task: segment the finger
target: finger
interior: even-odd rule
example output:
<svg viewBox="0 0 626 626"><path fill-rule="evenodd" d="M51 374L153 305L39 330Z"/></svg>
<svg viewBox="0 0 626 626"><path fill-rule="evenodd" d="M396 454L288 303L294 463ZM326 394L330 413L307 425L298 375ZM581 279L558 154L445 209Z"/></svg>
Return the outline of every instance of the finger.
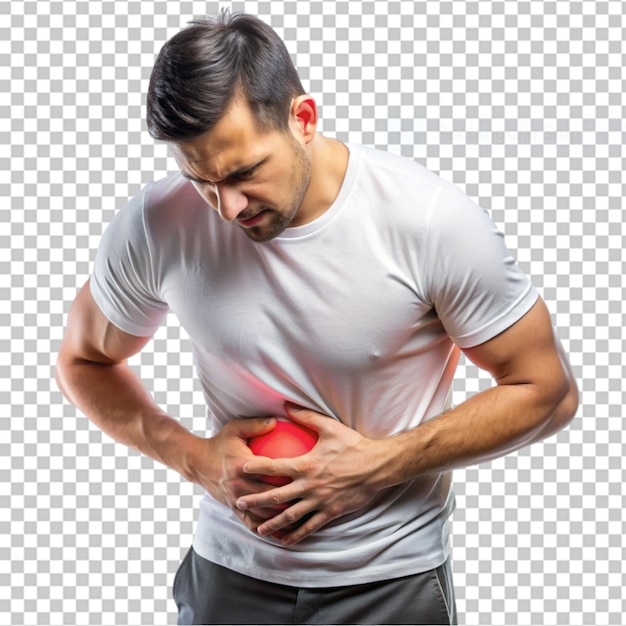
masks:
<svg viewBox="0 0 626 626"><path fill-rule="evenodd" d="M287 525L280 527L276 532L269 532L270 529L278 524L278 518L265 522L258 526L257 531L260 535L270 534L270 535L280 539L284 545L293 545L301 541L324 526L328 520L326 515L317 511L310 511L297 520Z"/></svg>
<svg viewBox="0 0 626 626"><path fill-rule="evenodd" d="M259 525L263 523L266 520L259 520L254 517L249 511L241 511L235 510L235 513L239 520L251 531L256 532Z"/></svg>
<svg viewBox="0 0 626 626"><path fill-rule="evenodd" d="M235 507L234 511L241 512L246 512L253 516L255 519L259 519L260 521L264 521L273 517L281 513L293 503L293 501L281 504L274 504L263 507L251 507L243 508Z"/></svg>
<svg viewBox="0 0 626 626"><path fill-rule="evenodd" d="M278 531L285 530L290 531L297 527L309 519L314 512L311 511L309 505L302 501L293 501L290 506L278 515L268 520L266 520L258 526L257 531L261 536L272 535Z"/></svg>
<svg viewBox="0 0 626 626"><path fill-rule="evenodd" d="M281 539L289 534L290 532L299 527L308 520L314 515L316 514L316 511L312 511L304 516L297 522L279 530L271 534L271 536L277 539Z"/></svg>
<svg viewBox="0 0 626 626"><path fill-rule="evenodd" d="M269 417L271 418L261 418L239 419L233 420L227 424L233 435L246 439L268 433L275 428L276 422L275 418Z"/></svg>
<svg viewBox="0 0 626 626"><path fill-rule="evenodd" d="M245 463L242 470L247 474L251 474L276 477L289 475L293 478L295 474L294 470L293 463L290 459L272 459L268 457L262 457L258 456Z"/></svg>
<svg viewBox="0 0 626 626"><path fill-rule="evenodd" d="M258 526L283 512L289 505L285 504L280 506L245 510L234 509L235 514L250 530L257 531Z"/></svg>
<svg viewBox="0 0 626 626"><path fill-rule="evenodd" d="M249 510L252 516L259 521L259 524L273 518L281 513L288 508L292 504L288 503L267 507L251 509Z"/></svg>
<svg viewBox="0 0 626 626"><path fill-rule="evenodd" d="M240 496L236 502L236 508L242 511L258 508L272 508L283 507L283 505L288 504L300 496L300 492L292 487L292 483L283 487L274 488L258 493L251 493L247 495Z"/></svg>
<svg viewBox="0 0 626 626"><path fill-rule="evenodd" d="M315 431L319 432L324 431L329 424L329 416L321 414L321 413L287 402L284 406L289 417L295 421ZM332 417L330 421L335 421Z"/></svg>

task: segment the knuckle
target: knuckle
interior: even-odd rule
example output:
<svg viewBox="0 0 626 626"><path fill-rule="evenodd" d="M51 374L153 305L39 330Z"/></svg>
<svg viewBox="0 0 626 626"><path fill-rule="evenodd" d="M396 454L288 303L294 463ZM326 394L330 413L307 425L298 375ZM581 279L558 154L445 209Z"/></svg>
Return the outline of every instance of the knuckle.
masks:
<svg viewBox="0 0 626 626"><path fill-rule="evenodd" d="M274 460L273 459L269 459L266 466L263 471L264 474L267 475L273 476L277 474L276 465Z"/></svg>
<svg viewBox="0 0 626 626"><path fill-rule="evenodd" d="M307 522L301 525L297 533L302 537L304 537L313 533L318 530L322 525L323 527L324 522L318 519L316 520L307 520Z"/></svg>
<svg viewBox="0 0 626 626"><path fill-rule="evenodd" d="M340 503L336 503L330 505L326 510L326 515L329 520L340 516L343 512L343 507Z"/></svg>
<svg viewBox="0 0 626 626"><path fill-rule="evenodd" d="M286 519L289 524L293 524L297 522L300 518L301 517L300 515L289 510L287 510L284 514Z"/></svg>
<svg viewBox="0 0 626 626"><path fill-rule="evenodd" d="M314 475L318 473L320 465L315 459L307 458L301 461L298 465L298 469L301 474L308 475Z"/></svg>

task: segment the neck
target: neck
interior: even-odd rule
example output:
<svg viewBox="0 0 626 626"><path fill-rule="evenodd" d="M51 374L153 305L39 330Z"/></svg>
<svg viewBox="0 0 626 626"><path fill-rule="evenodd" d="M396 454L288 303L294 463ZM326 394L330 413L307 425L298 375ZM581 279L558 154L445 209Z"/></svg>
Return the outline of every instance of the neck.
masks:
<svg viewBox="0 0 626 626"><path fill-rule="evenodd" d="M348 164L349 152L346 146L340 141L317 134L307 147L309 153L311 165L311 176L309 185L301 207L301 214L306 216L302 223L309 223L326 212L337 198L343 182Z"/></svg>

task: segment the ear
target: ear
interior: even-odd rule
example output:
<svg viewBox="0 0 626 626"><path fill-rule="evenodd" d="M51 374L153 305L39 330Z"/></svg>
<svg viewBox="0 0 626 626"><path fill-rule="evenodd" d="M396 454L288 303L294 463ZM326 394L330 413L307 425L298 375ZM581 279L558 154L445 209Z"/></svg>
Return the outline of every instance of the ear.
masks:
<svg viewBox="0 0 626 626"><path fill-rule="evenodd" d="M310 95L304 94L293 99L290 111L290 127L295 136L306 144L313 140L316 134L318 119L317 105L314 99Z"/></svg>

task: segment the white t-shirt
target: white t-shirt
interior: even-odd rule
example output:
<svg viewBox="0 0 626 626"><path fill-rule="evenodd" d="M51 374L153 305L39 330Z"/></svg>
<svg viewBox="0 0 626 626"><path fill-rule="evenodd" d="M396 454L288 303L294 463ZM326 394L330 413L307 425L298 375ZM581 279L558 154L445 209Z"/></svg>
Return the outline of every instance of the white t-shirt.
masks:
<svg viewBox="0 0 626 626"><path fill-rule="evenodd" d="M254 243L236 226L223 222L179 173L150 184L119 213L103 236L91 282L93 297L109 320L127 333L143 336L153 334L171 310L189 335L197 370L207 402L210 434L232 419L284 414L283 404L287 400L331 416L368 437L379 438L414 428L445 410L460 349L488 341L521 318L535 302L538 294L516 265L489 216L457 188L411 160L351 144L349 163L341 191L329 210L313 222L288 229L270 242ZM367 509L339 518L297 545L287 548L272 538L262 538L248 531L229 509L205 494L193 546L202 557L244 574L274 582L305 587L339 586L409 575L439 566L449 554L449 519L454 507L450 473L422 477L381 492Z"/></svg>

